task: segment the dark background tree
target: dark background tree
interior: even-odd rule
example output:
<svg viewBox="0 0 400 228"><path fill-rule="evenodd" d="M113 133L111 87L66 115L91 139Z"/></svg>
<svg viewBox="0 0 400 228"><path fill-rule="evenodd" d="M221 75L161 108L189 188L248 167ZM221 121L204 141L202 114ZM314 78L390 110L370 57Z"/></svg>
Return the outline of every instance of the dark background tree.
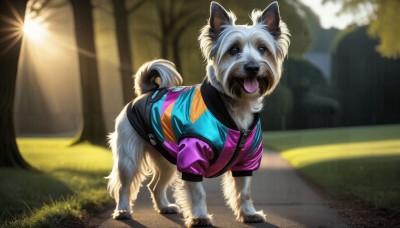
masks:
<svg viewBox="0 0 400 228"><path fill-rule="evenodd" d="M2 0L0 3L0 33L2 38L0 42L0 70L2 79L0 85L1 96L0 97L0 167L8 167L31 168L24 160L19 152L16 142L16 138L14 128L13 108L14 104L15 90L19 56L22 40L22 28L27 2L26 0Z"/></svg>
<svg viewBox="0 0 400 228"><path fill-rule="evenodd" d="M385 58L375 51L375 46L379 43L378 39L369 37L367 31L367 27L354 28L349 29L341 34L341 38L337 42L333 58L333 84L334 90L338 99L342 105L343 112L341 118L343 126L383 124L400 123L400 60L396 60Z"/></svg>
<svg viewBox="0 0 400 228"><path fill-rule="evenodd" d="M284 64L284 70L281 81L276 90L270 96L265 99L265 105L267 108L263 110L262 120L263 130L275 130L298 129L329 127L338 126L339 122L340 106L339 102L332 97L329 93L330 87L327 82L322 73L318 68L309 61L305 59L300 59L288 58Z"/></svg>
<svg viewBox="0 0 400 228"><path fill-rule="evenodd" d="M206 1L195 1L191 2L183 0L169 0L165 1L155 0L149 1L155 9L157 17L157 23L160 30L159 35L155 38L160 41L160 58L169 59L174 62L179 72L182 68L182 62L180 54L181 53L180 46L185 31L193 24L197 21L208 17L208 10L209 3Z"/></svg>
<svg viewBox="0 0 400 228"><path fill-rule="evenodd" d="M127 9L125 0L112 0L113 12L115 23L116 34L118 49L119 62L120 64L119 69L121 78L123 98L123 103L126 104L134 98L133 85L134 84L132 76L133 76L133 60L131 52L132 52L132 45L130 41L129 32L129 27L128 16L133 13L141 7L147 0L141 0L135 3Z"/></svg>
<svg viewBox="0 0 400 228"><path fill-rule="evenodd" d="M70 0L73 9L76 41L78 49L82 96L82 111L83 119L82 126L77 136L76 143L88 141L94 144L106 145L106 133L102 107L99 79L95 45L94 34L92 10L91 1Z"/></svg>

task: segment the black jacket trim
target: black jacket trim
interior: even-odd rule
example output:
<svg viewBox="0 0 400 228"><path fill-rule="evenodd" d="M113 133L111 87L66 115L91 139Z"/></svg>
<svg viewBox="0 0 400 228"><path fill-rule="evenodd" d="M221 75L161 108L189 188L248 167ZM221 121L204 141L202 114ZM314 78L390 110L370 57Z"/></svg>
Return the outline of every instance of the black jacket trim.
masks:
<svg viewBox="0 0 400 228"><path fill-rule="evenodd" d="M209 81L204 81L201 86L201 93L204 101L207 107L214 116L222 123L227 127L231 129L238 130L238 128L235 123L224 104L223 100L222 100L220 92L211 85Z"/></svg>
<svg viewBox="0 0 400 228"><path fill-rule="evenodd" d="M235 177L251 176L252 176L253 171L232 171L232 176Z"/></svg>
<svg viewBox="0 0 400 228"><path fill-rule="evenodd" d="M199 182L203 181L203 176L199 175L192 174L190 173L182 172L182 180L186 181L195 182Z"/></svg>
<svg viewBox="0 0 400 228"><path fill-rule="evenodd" d="M151 108L154 102L158 101L161 97L165 94L166 90L157 90L143 95L139 98L129 104L128 105L126 112L128 119L131 124L136 131L143 139L149 143L164 156L167 160L173 164L176 164L176 158L171 155L162 145L162 143L158 140L150 123L151 115ZM153 96L156 91L158 92L154 98ZM153 142L150 141L153 140Z"/></svg>

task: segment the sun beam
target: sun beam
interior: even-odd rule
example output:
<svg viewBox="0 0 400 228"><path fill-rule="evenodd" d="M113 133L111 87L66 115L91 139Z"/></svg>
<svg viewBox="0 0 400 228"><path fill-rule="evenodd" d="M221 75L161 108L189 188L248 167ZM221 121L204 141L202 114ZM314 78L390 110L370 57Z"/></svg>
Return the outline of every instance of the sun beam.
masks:
<svg viewBox="0 0 400 228"><path fill-rule="evenodd" d="M39 20L35 20L28 17L27 17L23 27L23 31L27 38L37 43L42 41L44 37L45 33L45 29L42 23L39 22Z"/></svg>

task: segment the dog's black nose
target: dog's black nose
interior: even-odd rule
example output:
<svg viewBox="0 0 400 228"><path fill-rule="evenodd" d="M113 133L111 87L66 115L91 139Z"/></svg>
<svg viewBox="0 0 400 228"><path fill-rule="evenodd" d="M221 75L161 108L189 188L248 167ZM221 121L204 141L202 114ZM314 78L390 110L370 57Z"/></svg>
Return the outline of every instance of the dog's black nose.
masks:
<svg viewBox="0 0 400 228"><path fill-rule="evenodd" d="M256 76L258 73L260 68L258 64L254 63L248 63L250 64L245 64L244 67L245 70L247 75L250 76Z"/></svg>

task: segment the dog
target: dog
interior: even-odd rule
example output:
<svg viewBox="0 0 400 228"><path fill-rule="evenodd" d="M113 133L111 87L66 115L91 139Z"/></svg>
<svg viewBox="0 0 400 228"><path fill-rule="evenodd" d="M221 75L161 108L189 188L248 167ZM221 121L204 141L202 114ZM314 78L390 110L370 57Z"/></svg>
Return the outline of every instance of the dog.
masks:
<svg viewBox="0 0 400 228"><path fill-rule="evenodd" d="M263 106L263 97L271 93L277 85L281 77L283 61L287 55L290 42L288 28L281 19L277 2L273 2L263 10L254 10L251 15L253 25L235 25L236 17L233 12L225 10L219 3L212 2L210 8L210 17L207 24L201 30L199 38L200 48L204 57L207 61L206 76L202 83L194 86L181 86L182 78L172 62L160 59L148 62L141 66L135 76L135 91L137 98L126 106L116 119L115 131L109 135L109 143L113 153L114 164L108 179L108 189L111 195L116 201L116 208L113 214L113 219L130 219L132 212L132 207L142 183L149 176L153 177L147 186L150 191L155 210L162 214L183 213L186 226L212 226L211 215L207 214L206 194L202 184L203 177L210 178L222 175L222 186L225 199L238 220L247 223L265 222L266 216L263 211L257 211L253 205L250 188L252 172L259 168L263 151L259 113ZM171 203L167 197L166 190L173 185L176 204ZM177 170L182 174L179 178Z"/></svg>

